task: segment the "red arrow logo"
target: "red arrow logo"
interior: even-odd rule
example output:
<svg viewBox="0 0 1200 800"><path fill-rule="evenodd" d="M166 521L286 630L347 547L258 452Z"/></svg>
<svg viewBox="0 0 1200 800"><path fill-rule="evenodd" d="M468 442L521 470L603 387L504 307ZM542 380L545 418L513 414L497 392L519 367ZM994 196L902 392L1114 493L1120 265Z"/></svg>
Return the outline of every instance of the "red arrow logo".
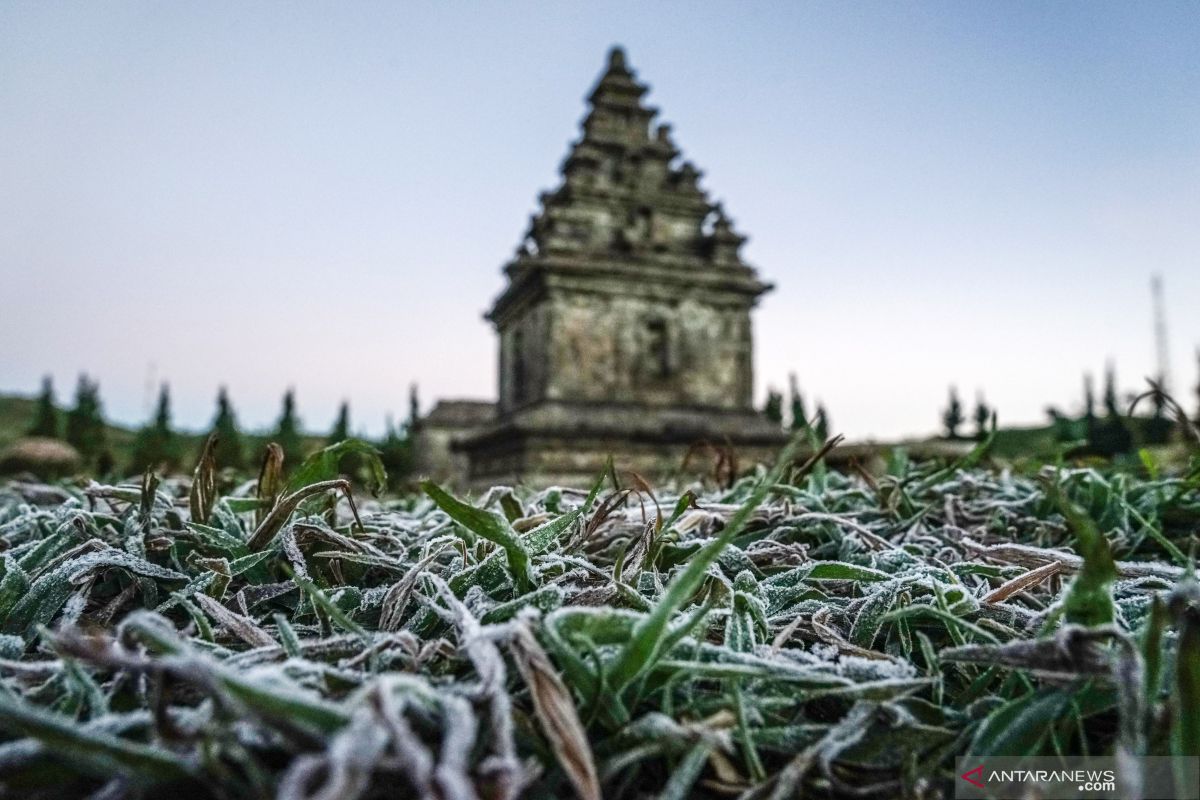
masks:
<svg viewBox="0 0 1200 800"><path fill-rule="evenodd" d="M972 775L977 775L981 780L983 777L983 764L962 774L960 777L969 783L979 788L985 788L984 784L970 777Z"/></svg>

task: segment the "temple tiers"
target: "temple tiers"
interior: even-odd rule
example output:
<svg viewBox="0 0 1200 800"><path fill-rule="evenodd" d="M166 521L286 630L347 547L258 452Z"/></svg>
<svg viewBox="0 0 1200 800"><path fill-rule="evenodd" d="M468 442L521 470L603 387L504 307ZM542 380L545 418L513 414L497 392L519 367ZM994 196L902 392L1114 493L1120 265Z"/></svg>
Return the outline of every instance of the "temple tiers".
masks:
<svg viewBox="0 0 1200 800"><path fill-rule="evenodd" d="M561 165L562 184L540 197L540 205L505 272L508 284L487 315L500 339L499 398L494 422L457 440L454 447L468 458L470 484L522 481L535 484L592 480L611 452L618 467L658 480L679 469L688 448L702 443L733 446L743 463L770 456L784 435L753 409L751 308L769 287L739 255L745 238L700 185L701 171L681 157L668 125L653 122L657 112L642 102L648 88L637 80L620 48L612 49L606 69L590 95L581 134Z"/></svg>

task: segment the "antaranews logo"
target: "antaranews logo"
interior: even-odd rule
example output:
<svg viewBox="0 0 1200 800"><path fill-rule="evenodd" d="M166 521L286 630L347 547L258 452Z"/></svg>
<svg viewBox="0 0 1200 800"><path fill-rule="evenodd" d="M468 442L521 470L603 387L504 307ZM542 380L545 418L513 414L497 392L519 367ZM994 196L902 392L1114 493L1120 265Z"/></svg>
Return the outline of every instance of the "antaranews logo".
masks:
<svg viewBox="0 0 1200 800"><path fill-rule="evenodd" d="M1123 760L1119 767L1115 758L1079 757L976 757L958 759L954 797L964 799L971 798L1019 799L1034 796L1050 800L1089 800L1093 798L1120 798L1134 796L1167 800L1200 800L1200 758L1149 757Z"/></svg>
<svg viewBox="0 0 1200 800"><path fill-rule="evenodd" d="M983 774L984 767L981 765L962 774L960 777L978 788L985 788L985 784L980 782L983 778ZM970 777L974 775L975 777Z"/></svg>

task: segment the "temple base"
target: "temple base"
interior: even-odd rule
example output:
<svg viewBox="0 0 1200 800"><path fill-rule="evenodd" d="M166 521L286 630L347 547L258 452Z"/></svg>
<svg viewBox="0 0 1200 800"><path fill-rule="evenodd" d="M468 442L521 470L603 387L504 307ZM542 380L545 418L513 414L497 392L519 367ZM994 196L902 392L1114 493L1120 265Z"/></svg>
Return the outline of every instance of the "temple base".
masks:
<svg viewBox="0 0 1200 800"><path fill-rule="evenodd" d="M772 463L788 436L756 412L674 408L657 410L616 405L546 403L514 414L508 419L456 441L455 450L466 455L468 467L462 483L476 490L496 485L523 485L538 488L554 485L587 488L604 470L611 454L617 474L636 473L653 486L708 477L724 479L732 471L735 475L761 462Z"/></svg>

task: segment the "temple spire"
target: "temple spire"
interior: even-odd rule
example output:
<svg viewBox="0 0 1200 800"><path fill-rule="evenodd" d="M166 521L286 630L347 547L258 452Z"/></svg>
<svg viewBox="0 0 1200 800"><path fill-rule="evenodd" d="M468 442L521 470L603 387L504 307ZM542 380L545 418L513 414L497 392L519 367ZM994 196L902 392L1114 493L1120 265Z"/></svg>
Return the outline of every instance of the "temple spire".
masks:
<svg viewBox="0 0 1200 800"><path fill-rule="evenodd" d="M619 108L648 110L641 108L641 97L647 92L648 88L636 80L635 73L628 67L625 52L620 46L614 46L609 53L606 70L589 96L589 102L595 107L610 105Z"/></svg>
<svg viewBox="0 0 1200 800"><path fill-rule="evenodd" d="M608 55L609 71L618 70L626 70L626 57L624 49L619 45L615 45L610 48Z"/></svg>
<svg viewBox="0 0 1200 800"><path fill-rule="evenodd" d="M739 250L745 238L736 232L723 209L714 206L701 183L702 171L681 156L670 125L657 119L657 110L644 102L649 87L639 81L625 51L618 45L610 49L602 72L587 96L588 109L581 132L561 166L562 185L540 196L540 209L535 213L508 269L510 274L569 257L602 265L617 261L696 274L700 272L739 273L749 288L759 285L752 269L741 261Z"/></svg>

